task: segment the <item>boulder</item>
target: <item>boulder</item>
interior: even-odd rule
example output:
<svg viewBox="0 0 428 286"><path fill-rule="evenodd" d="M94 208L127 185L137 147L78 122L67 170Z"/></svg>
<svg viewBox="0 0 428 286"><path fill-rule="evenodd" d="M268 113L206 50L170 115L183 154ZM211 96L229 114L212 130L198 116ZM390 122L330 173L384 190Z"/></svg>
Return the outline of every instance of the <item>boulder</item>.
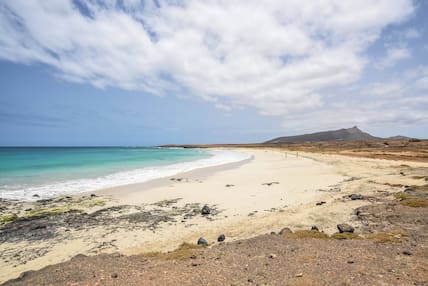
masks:
<svg viewBox="0 0 428 286"><path fill-rule="evenodd" d="M345 232L349 233L353 233L354 232L354 228L351 226L347 224L338 224L337 227L340 233L345 233Z"/></svg>
<svg viewBox="0 0 428 286"><path fill-rule="evenodd" d="M218 236L217 241L219 242L223 242L225 239L225 235L224 234L220 234L222 235Z"/></svg>
<svg viewBox="0 0 428 286"><path fill-rule="evenodd" d="M205 204L201 210L201 214L204 215L209 215L211 213L211 209L206 205Z"/></svg>
<svg viewBox="0 0 428 286"><path fill-rule="evenodd" d="M208 242L202 237L200 237L197 242L197 245L208 246Z"/></svg>
<svg viewBox="0 0 428 286"><path fill-rule="evenodd" d="M286 227L287 228L280 229L282 230L278 233L281 235L289 234L293 233L291 229Z"/></svg>
<svg viewBox="0 0 428 286"><path fill-rule="evenodd" d="M360 194L352 194L348 197L352 200L362 200L363 198L364 197Z"/></svg>

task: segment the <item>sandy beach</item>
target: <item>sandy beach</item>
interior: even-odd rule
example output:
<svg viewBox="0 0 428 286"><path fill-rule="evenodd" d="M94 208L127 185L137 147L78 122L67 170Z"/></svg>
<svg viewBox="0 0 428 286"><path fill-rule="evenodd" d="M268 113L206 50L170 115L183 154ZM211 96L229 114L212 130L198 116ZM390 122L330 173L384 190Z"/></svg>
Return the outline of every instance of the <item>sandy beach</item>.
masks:
<svg viewBox="0 0 428 286"><path fill-rule="evenodd" d="M173 250L183 242L196 243L199 237L204 237L211 246L216 245L218 236L224 233L227 242L254 237L287 227L293 230L309 229L313 226L328 234L336 233L338 223L350 223L358 232L361 225L356 219L354 210L364 205L376 203L375 197L393 198L392 193L400 191L400 186L420 183L415 175L426 174L428 163L359 158L330 154L306 153L267 148L238 148L233 151L251 154L251 159L239 163L197 170L150 182L102 190L92 194L81 194L72 198L52 200L42 203L14 203L13 208L48 210L65 206L73 206L61 213L75 220L65 220L64 224L54 225L52 233L48 231L29 239L21 238L17 236L7 237L1 241L0 282L15 278L24 271L36 270L49 265L66 261L79 254L91 255L117 252L130 255L159 251L163 252ZM361 194L366 200L349 200L350 194ZM211 210L210 215L201 215L200 210L206 204ZM76 219L70 211L76 209L85 217ZM50 216L50 221L55 220L55 216Z"/></svg>

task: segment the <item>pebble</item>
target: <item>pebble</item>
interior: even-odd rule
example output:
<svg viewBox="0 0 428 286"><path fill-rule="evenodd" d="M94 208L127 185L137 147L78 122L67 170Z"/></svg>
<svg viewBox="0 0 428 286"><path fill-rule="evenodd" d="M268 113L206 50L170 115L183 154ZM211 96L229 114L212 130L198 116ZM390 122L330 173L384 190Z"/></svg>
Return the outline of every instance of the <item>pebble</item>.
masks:
<svg viewBox="0 0 428 286"><path fill-rule="evenodd" d="M319 201L321 202L317 202L316 205L317 206L319 206L325 204L327 203L324 201Z"/></svg>
<svg viewBox="0 0 428 286"><path fill-rule="evenodd" d="M223 234L221 234L217 239L218 242L223 242L225 239L225 235Z"/></svg>
<svg viewBox="0 0 428 286"><path fill-rule="evenodd" d="M197 246L198 245L208 246L208 242L202 237L200 237L197 242Z"/></svg>
<svg viewBox="0 0 428 286"><path fill-rule="evenodd" d="M201 210L201 214L203 215L207 215L211 213L211 209L206 205L205 204Z"/></svg>
<svg viewBox="0 0 428 286"><path fill-rule="evenodd" d="M352 200L362 200L363 198L364 197L360 194L352 194L348 197Z"/></svg>
<svg viewBox="0 0 428 286"><path fill-rule="evenodd" d="M114 273L110 276L113 278L117 278L118 276L118 274L116 273Z"/></svg>
<svg viewBox="0 0 428 286"><path fill-rule="evenodd" d="M313 231L319 231L318 227L316 226L312 226L311 229Z"/></svg>
<svg viewBox="0 0 428 286"><path fill-rule="evenodd" d="M271 253L268 257L272 259L273 259L277 257L277 255L272 253L272 255Z"/></svg>
<svg viewBox="0 0 428 286"><path fill-rule="evenodd" d="M296 274L296 277L302 277L303 275L303 273L300 273Z"/></svg>
<svg viewBox="0 0 428 286"><path fill-rule="evenodd" d="M406 250L401 253L404 255L410 256L413 254L409 251Z"/></svg>

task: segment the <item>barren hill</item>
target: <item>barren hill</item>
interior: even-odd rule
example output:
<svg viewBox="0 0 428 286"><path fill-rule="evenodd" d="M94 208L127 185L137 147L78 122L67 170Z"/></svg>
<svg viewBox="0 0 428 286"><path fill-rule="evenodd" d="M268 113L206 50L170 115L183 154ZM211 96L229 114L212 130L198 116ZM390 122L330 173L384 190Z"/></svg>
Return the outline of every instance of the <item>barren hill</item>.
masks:
<svg viewBox="0 0 428 286"><path fill-rule="evenodd" d="M280 137L264 142L265 143L298 143L307 142L330 141L348 141L371 140L379 140L383 138L373 136L365 132L361 131L358 127L354 126L354 127L346 129L342 129L330 131L326 131L308 134L292 136Z"/></svg>

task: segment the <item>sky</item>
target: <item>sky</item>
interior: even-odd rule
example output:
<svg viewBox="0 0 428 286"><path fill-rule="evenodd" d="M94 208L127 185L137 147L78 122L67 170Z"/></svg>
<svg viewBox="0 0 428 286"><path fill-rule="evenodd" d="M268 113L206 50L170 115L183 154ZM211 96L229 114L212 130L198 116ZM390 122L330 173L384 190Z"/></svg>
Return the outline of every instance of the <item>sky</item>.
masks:
<svg viewBox="0 0 428 286"><path fill-rule="evenodd" d="M373 135L385 137L399 135L428 139L428 1L394 0L326 0L322 1L280 0L193 1L129 0L1 0L0 5L0 146L131 146L196 143L244 143L261 142L275 137L357 126Z"/></svg>

